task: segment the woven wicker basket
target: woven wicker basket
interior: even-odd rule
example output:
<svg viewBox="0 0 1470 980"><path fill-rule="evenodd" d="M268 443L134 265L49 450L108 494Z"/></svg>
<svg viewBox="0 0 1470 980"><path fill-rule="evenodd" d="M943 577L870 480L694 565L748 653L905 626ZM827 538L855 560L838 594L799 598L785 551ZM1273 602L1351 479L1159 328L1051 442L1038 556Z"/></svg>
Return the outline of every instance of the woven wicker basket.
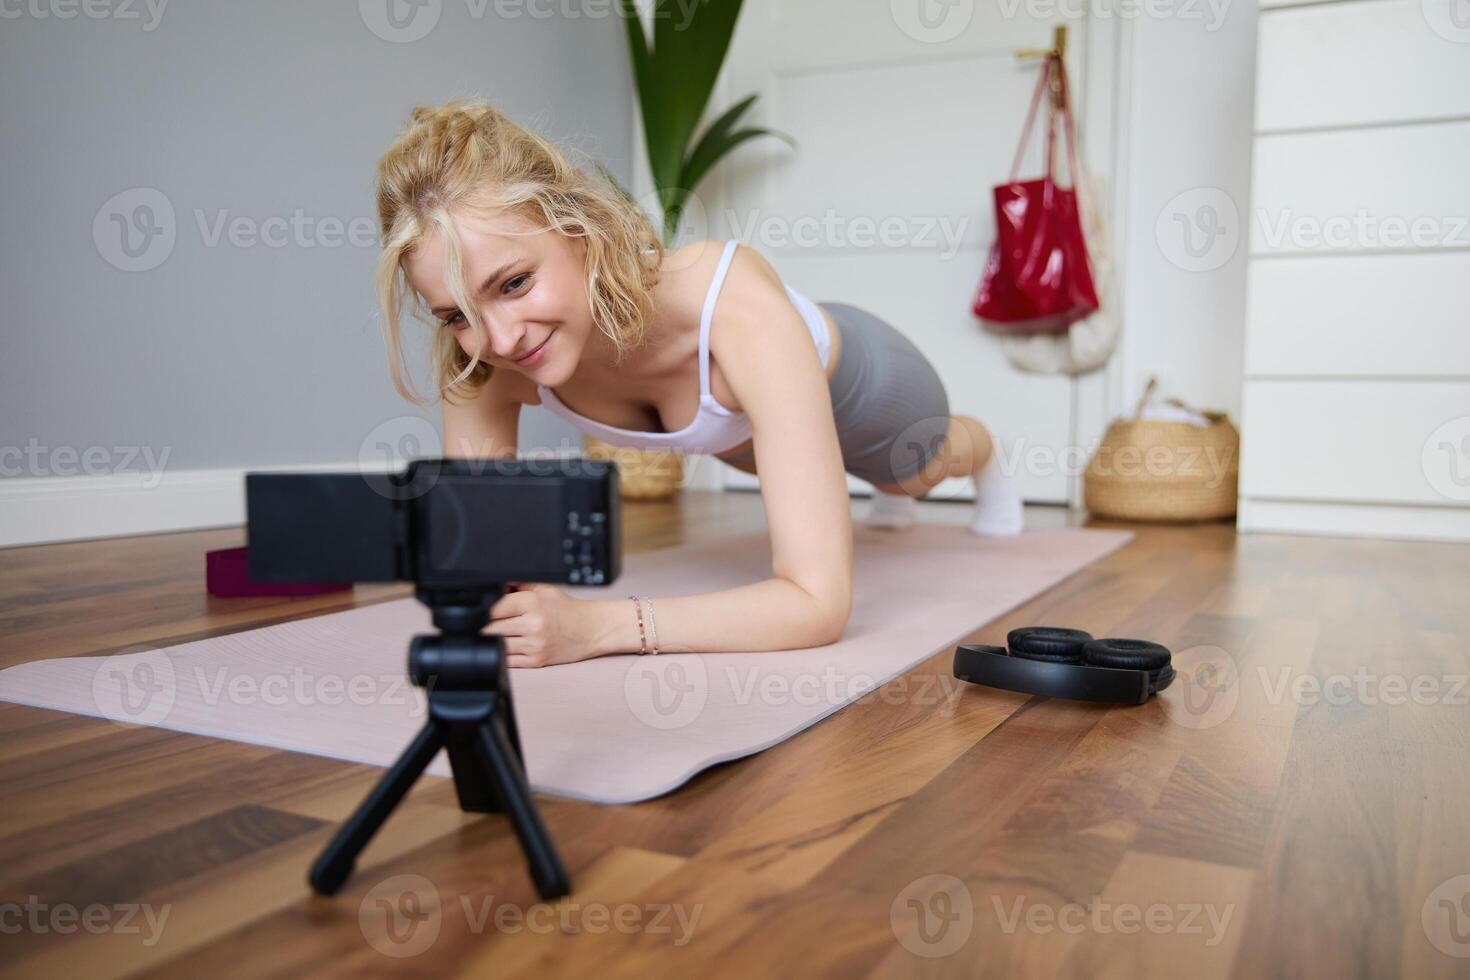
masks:
<svg viewBox="0 0 1470 980"><path fill-rule="evenodd" d="M1138 417L1156 388L1156 378L1150 378L1133 418L1113 421L1084 471L1084 503L1087 510L1097 516L1148 522L1199 522L1232 517L1236 511L1239 465L1240 435L1225 413L1191 408L1175 398L1164 402L1203 415L1211 423L1207 426Z"/></svg>
<svg viewBox="0 0 1470 980"><path fill-rule="evenodd" d="M675 451L662 451L644 450L610 444L584 433L582 438L585 458L612 460L618 468L620 496L625 499L665 499L673 497L677 493L682 482L682 455Z"/></svg>

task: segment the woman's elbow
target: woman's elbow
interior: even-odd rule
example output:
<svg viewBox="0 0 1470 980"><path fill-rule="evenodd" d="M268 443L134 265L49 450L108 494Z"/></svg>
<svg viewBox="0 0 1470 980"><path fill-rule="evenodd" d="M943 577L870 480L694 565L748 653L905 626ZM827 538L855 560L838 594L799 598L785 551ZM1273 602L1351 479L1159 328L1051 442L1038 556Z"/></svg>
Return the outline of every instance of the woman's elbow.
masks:
<svg viewBox="0 0 1470 980"><path fill-rule="evenodd" d="M838 642L844 634L851 612L851 604L850 600L835 611L829 611L820 620L819 636L818 641L815 645L826 645Z"/></svg>
<svg viewBox="0 0 1470 980"><path fill-rule="evenodd" d="M838 641L844 633L852 607L851 588L820 588L804 586L793 580L787 580L806 595L806 608L796 627L798 633L790 639L794 648L803 648L827 645Z"/></svg>
<svg viewBox="0 0 1470 980"><path fill-rule="evenodd" d="M827 637L824 641L824 645L835 643L841 639L845 631L848 620L850 617L850 611L843 613L835 619L829 630Z"/></svg>

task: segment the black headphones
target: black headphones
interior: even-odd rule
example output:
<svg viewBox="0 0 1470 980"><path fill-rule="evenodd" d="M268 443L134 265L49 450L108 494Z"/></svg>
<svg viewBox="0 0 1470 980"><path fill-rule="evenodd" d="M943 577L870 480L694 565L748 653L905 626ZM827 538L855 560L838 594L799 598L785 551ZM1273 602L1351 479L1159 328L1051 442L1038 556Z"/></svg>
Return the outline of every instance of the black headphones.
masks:
<svg viewBox="0 0 1470 980"><path fill-rule="evenodd" d="M1094 639L1089 633L1076 629L1045 627L1023 627L1008 632L1007 647L963 643L955 649L953 676L969 682L1021 693L1089 701L1124 704L1141 704L1170 684L1175 676L1169 649L1157 643L1136 639L1116 638Z"/></svg>

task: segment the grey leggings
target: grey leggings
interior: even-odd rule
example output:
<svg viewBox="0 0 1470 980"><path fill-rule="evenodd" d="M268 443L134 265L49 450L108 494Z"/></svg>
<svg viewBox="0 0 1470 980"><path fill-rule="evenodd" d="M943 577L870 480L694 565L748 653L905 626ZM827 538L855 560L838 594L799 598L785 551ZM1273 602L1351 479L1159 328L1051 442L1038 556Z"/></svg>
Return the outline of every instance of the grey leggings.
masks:
<svg viewBox="0 0 1470 980"><path fill-rule="evenodd" d="M919 472L938 452L948 431L950 410L947 394L934 367L911 341L882 318L854 306L832 302L819 302L838 326L841 341L838 365L829 383L837 435L846 472L875 484L895 484ZM750 451L725 458L732 462L754 464L754 453Z"/></svg>

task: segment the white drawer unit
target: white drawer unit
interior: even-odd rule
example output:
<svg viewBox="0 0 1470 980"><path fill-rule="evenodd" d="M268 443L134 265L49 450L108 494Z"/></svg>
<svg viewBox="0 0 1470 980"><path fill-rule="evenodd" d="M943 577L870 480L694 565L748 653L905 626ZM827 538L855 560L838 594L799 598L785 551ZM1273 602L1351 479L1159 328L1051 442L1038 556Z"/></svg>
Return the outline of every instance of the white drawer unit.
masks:
<svg viewBox="0 0 1470 980"><path fill-rule="evenodd" d="M1247 216L1249 248L1239 530L1470 541L1470 213L1464 163L1470 159L1470 19L1453 6L1467 0L1349 0L1330 3L1262 3L1259 24L1252 200Z"/></svg>

